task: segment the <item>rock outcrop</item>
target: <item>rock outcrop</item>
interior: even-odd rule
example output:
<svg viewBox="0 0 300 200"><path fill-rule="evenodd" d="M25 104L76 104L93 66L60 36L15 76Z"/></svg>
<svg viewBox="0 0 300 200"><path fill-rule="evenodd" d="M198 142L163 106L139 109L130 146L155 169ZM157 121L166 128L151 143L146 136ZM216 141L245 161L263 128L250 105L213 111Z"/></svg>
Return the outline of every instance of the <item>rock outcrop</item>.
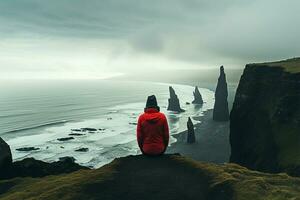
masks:
<svg viewBox="0 0 300 200"><path fill-rule="evenodd" d="M12 157L11 150L8 144L0 137L0 176L5 173L5 171L11 167L12 163Z"/></svg>
<svg viewBox="0 0 300 200"><path fill-rule="evenodd" d="M75 150L77 152L88 152L89 150L89 148L80 148Z"/></svg>
<svg viewBox="0 0 300 200"><path fill-rule="evenodd" d="M194 99L192 102L194 104L203 104L203 101L202 96L197 86L196 85L195 89L194 93L193 91Z"/></svg>
<svg viewBox="0 0 300 200"><path fill-rule="evenodd" d="M10 148L8 144L0 137L0 179L8 179L18 177L42 177L50 175L54 175L73 172L82 169L89 169L86 167L80 166L79 164L75 163L75 159L72 157L65 157L56 162L49 163L37 160L33 158L27 158L20 161L12 162L12 156Z"/></svg>
<svg viewBox="0 0 300 200"><path fill-rule="evenodd" d="M231 154L230 161L247 167L251 169L269 172L286 172L292 175L300 176L300 81L300 59L291 59L289 60L271 63L253 64L247 65L241 78L237 91L231 115L230 132Z"/></svg>
<svg viewBox="0 0 300 200"><path fill-rule="evenodd" d="M0 178L7 179L18 177L42 177L50 175L55 175L69 173L82 169L89 169L86 167L80 166L80 165L74 162L74 158L70 157L64 157L66 158L60 160L56 162L49 163L34 159L35 158L27 158L20 161L13 162L11 166L4 171L0 177Z"/></svg>
<svg viewBox="0 0 300 200"><path fill-rule="evenodd" d="M170 86L169 89L170 94L170 98L168 100L168 104L169 102L167 110L171 111L180 112L185 112L183 111L185 110L180 107L180 103L178 98L176 94L174 89Z"/></svg>
<svg viewBox="0 0 300 200"><path fill-rule="evenodd" d="M215 93L215 100L213 116L213 120L216 121L227 121L229 120L229 116L228 101L227 102L228 95L228 91L226 79L226 75L224 71L224 67L222 65L220 68L220 76L219 76L217 85Z"/></svg>
<svg viewBox="0 0 300 200"><path fill-rule="evenodd" d="M23 160L19 161L13 163L13 166L10 172L10 176L13 177L42 177L50 175L55 175L69 173L82 169L88 169L88 168L78 165L80 164L75 163L73 158L72 157L68 157L58 161L50 163L49 163L37 160L33 158L27 158Z"/></svg>
<svg viewBox="0 0 300 200"><path fill-rule="evenodd" d="M187 143L191 144L194 143L195 143L196 139L195 140L195 135L194 126L192 121L190 117L189 116L187 123L187 130L188 128L187 133Z"/></svg>
<svg viewBox="0 0 300 200"><path fill-rule="evenodd" d="M72 137L66 137L62 138L58 138L57 140L60 141L65 141L74 140L76 138Z"/></svg>
<svg viewBox="0 0 300 200"><path fill-rule="evenodd" d="M197 162L179 155L165 155L158 157L148 157L140 155L138 156L130 156L116 159L111 163L95 170L82 170L68 174L33 179L23 178L0 181L0 200L19 199L67 200L74 199L78 200L97 199L115 200L124 199L136 199L151 200L155 199L174 200L193 200L197 199L206 200L257 200L278 199L282 200L299 199L300 193L300 180L283 174L272 175L249 170L234 164L229 164L219 165L208 163Z"/></svg>
<svg viewBox="0 0 300 200"><path fill-rule="evenodd" d="M22 151L26 152L39 150L41 148L31 147L24 147L23 148L19 148L15 149L18 151Z"/></svg>

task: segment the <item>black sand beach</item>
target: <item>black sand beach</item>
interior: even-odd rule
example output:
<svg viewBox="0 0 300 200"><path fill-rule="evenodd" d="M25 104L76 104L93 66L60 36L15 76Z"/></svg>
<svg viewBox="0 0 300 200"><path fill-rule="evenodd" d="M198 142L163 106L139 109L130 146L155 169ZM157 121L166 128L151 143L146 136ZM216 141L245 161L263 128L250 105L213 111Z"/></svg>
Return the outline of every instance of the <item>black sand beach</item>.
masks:
<svg viewBox="0 0 300 200"><path fill-rule="evenodd" d="M212 120L212 116L213 110L210 110L206 112L205 111L204 116L198 118L192 118L195 120L199 120L202 122L195 125L195 129L196 143L192 144L187 144L187 131L182 132L176 135L177 142L172 144L168 149L166 153L178 153L184 156L192 158L196 160L207 162L220 163L228 162L230 154L229 133L229 122L216 122Z"/></svg>
<svg viewBox="0 0 300 200"><path fill-rule="evenodd" d="M230 122L217 122L213 121L213 110L209 110L204 113L204 115L198 118L192 118L202 122L194 125L195 131L196 143L192 144L187 144L187 132L186 130L174 136L178 141L174 143L168 148L167 153L178 153L184 156L186 156L199 161L216 163L218 164L228 162L230 155L231 151L229 139L230 129ZM228 84L228 102L229 110L231 110L233 104L237 86L237 83L233 82ZM210 89L214 91L215 84L211 83L209 84L201 83L196 80L194 80L189 83L189 85L199 85L197 86Z"/></svg>

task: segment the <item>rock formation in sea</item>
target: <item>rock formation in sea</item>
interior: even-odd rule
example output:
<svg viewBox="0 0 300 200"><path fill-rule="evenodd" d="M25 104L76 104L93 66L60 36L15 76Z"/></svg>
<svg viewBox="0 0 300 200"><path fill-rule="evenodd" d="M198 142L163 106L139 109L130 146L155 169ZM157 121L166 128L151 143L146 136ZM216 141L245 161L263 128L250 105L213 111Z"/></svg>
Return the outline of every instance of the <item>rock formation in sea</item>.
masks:
<svg viewBox="0 0 300 200"><path fill-rule="evenodd" d="M215 101L213 113L213 120L216 121L228 121L229 119L229 115L228 102L227 100L228 96L228 92L226 79L226 75L224 71L224 67L222 65L220 68L220 76L219 76L217 85L215 93Z"/></svg>
<svg viewBox="0 0 300 200"><path fill-rule="evenodd" d="M268 172L286 172L292 175L300 176L300 81L300 58L277 62L256 64L247 64L238 86L230 119L230 132L231 154L230 161L247 167L251 169Z"/></svg>
<svg viewBox="0 0 300 200"><path fill-rule="evenodd" d="M12 157L11 150L8 144L0 137L0 176L1 178L1 174L5 173L5 171L11 167L12 163Z"/></svg>
<svg viewBox="0 0 300 200"><path fill-rule="evenodd" d="M80 133L70 133L69 136L82 136L86 134Z"/></svg>
<svg viewBox="0 0 300 200"><path fill-rule="evenodd" d="M193 91L194 99L192 102L194 104L203 104L203 101L202 96L197 86L196 85L195 89L194 93Z"/></svg>
<svg viewBox="0 0 300 200"><path fill-rule="evenodd" d="M195 137L194 126L192 121L190 117L189 116L187 123L187 130L188 128L187 133L187 143L192 144L190 143L195 143Z"/></svg>
<svg viewBox="0 0 300 200"><path fill-rule="evenodd" d="M60 141L65 141L74 140L76 138L72 137L66 137L62 138L58 138L57 140Z"/></svg>
<svg viewBox="0 0 300 200"><path fill-rule="evenodd" d="M184 108L183 110L180 106L180 103L178 98L176 94L174 89L170 86L169 88L170 98L168 100L168 104L169 102L167 110L178 112L184 112Z"/></svg>
<svg viewBox="0 0 300 200"><path fill-rule="evenodd" d="M19 148L15 149L18 151L22 151L26 152L39 150L41 148L31 147L21 147L23 148Z"/></svg>
<svg viewBox="0 0 300 200"><path fill-rule="evenodd" d="M22 178L7 180L0 180L0 187L1 199L27 199L68 200L72 199L77 200L100 199L114 200L125 199L131 200L136 199L151 200L155 199L172 200L193 200L197 199L204 200L267 200L276 199L284 200L299 199L300 193L300 189L299 178L291 177L284 174L267 174L250 170L235 164L218 164L200 162L178 155L164 155L154 158L141 155L136 156L130 156L116 159L112 162L98 169L87 170L83 170L73 173L52 176L48 176L41 178Z"/></svg>
<svg viewBox="0 0 300 200"><path fill-rule="evenodd" d="M89 150L89 148L80 148L75 150L77 152L88 152Z"/></svg>

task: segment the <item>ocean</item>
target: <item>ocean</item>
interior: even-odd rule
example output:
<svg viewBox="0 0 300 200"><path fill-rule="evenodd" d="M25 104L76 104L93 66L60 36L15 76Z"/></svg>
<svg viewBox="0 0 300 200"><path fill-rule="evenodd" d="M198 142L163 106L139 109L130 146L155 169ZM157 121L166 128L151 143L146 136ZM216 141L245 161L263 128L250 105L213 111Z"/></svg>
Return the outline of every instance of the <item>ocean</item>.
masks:
<svg viewBox="0 0 300 200"><path fill-rule="evenodd" d="M0 135L11 147L14 160L19 160L30 157L49 162L56 161L61 157L68 156L74 157L79 164L95 168L100 167L118 157L139 154L135 133L137 118L143 112L147 96L155 94L162 112L166 114L169 122L171 138L170 145L177 141L171 136L186 130L186 122L188 117L197 117L203 115L203 112L213 108L214 100L214 92L199 85L199 89L205 103L201 106L190 104L193 99L194 87L187 85L172 84L149 82L100 80L62 81L41 81L37 81L1 82L0 87ZM169 96L168 86L173 86L180 100L181 107L187 111L179 114L166 110ZM35 150L23 152L15 149L34 146ZM63 141L56 140L73 136L74 139ZM84 151L75 151L79 149L84 149ZM199 120L193 123L201 123Z"/></svg>

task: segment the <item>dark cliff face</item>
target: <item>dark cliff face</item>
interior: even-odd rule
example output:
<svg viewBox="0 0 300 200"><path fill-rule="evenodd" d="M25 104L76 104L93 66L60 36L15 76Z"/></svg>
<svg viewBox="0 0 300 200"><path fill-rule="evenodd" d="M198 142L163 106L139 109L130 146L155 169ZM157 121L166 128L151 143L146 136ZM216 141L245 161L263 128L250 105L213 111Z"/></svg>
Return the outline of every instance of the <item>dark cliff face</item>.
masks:
<svg viewBox="0 0 300 200"><path fill-rule="evenodd" d="M300 81L300 73L295 73L295 67L292 72L285 71L285 68L271 66L266 63L263 64L255 64L247 65L241 78L237 91L233 107L230 118L230 141L232 150L230 161L237 163L252 169L269 172L279 172L283 171L293 175L300 175Z"/></svg>
<svg viewBox="0 0 300 200"><path fill-rule="evenodd" d="M228 101L227 102L228 94L228 90L227 86L226 77L223 66L221 66L220 69L220 76L219 76L217 85L215 93L215 100L213 116L213 120L218 121L227 121L229 120L229 116Z"/></svg>
<svg viewBox="0 0 300 200"><path fill-rule="evenodd" d="M168 100L168 104L169 102L167 110L178 112L184 112L184 108L183 110L180 106L180 103L178 98L176 94L174 89L170 86L169 89L170 94L170 98Z"/></svg>

